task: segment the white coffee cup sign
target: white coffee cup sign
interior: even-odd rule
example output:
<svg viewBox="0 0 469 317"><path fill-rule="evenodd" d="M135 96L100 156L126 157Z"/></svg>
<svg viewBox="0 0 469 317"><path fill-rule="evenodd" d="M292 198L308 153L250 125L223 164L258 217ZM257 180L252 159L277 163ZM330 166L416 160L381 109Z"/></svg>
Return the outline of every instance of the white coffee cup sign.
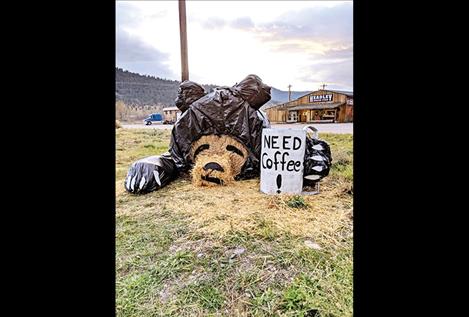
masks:
<svg viewBox="0 0 469 317"><path fill-rule="evenodd" d="M268 194L278 194L282 193L297 194L301 194L303 187L303 179L306 133L304 130L294 129L285 129L265 128L262 133L261 156L261 163L260 188L261 192Z"/></svg>

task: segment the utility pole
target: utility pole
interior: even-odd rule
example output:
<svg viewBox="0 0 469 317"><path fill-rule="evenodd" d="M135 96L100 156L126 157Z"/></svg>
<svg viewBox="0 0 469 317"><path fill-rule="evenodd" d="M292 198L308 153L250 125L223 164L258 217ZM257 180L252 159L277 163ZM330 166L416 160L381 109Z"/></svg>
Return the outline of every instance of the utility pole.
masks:
<svg viewBox="0 0 469 317"><path fill-rule="evenodd" d="M180 36L181 58L181 81L189 80L188 59L187 37L186 22L186 9L185 0L178 0L179 8L179 16Z"/></svg>
<svg viewBox="0 0 469 317"><path fill-rule="evenodd" d="M288 92L288 101L291 101L291 85L289 85L288 88L289 89Z"/></svg>

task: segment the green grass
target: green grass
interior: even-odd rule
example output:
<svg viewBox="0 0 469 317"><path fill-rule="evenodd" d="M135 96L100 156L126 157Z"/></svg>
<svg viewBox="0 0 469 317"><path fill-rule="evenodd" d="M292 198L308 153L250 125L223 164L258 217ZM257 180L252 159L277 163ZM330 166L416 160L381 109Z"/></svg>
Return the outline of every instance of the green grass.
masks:
<svg viewBox="0 0 469 317"><path fill-rule="evenodd" d="M302 196L295 195L287 201L287 205L292 208L307 208L308 206L308 204L307 204Z"/></svg>
<svg viewBox="0 0 469 317"><path fill-rule="evenodd" d="M116 172L117 182L116 207L116 316L353 316L353 295L353 255L352 221L345 222L334 231L312 236L306 236L290 233L275 224L269 213L260 211L250 218L252 229L246 230L235 225L225 233L205 232L188 217L182 208L176 208L188 199L201 210L212 206L205 206L204 197L196 191L187 190L182 180L178 180L159 191L142 196L134 196L127 193L122 188L127 169L132 162L145 156L160 154L168 150L170 130L137 130L117 129L116 134L117 159ZM320 134L330 144L334 160L330 175L324 181L324 195L333 188L335 193L330 202L333 211L351 210L353 197L352 135ZM258 203L265 207L270 203L285 204L290 211L310 213L313 220L318 207L317 198L297 196L275 200L266 196ZM217 195L226 207L239 205L242 200L220 190ZM305 240L316 240L321 246L320 250L307 248ZM219 221L232 221L229 214L216 216ZM237 248L245 249L244 253L234 256L233 252ZM178 194L178 188L185 188L184 196Z"/></svg>
<svg viewBox="0 0 469 317"><path fill-rule="evenodd" d="M342 177L351 182L353 181L353 136L350 134L321 134L320 137L328 142L330 146L333 157L332 165L330 175Z"/></svg>
<svg viewBox="0 0 469 317"><path fill-rule="evenodd" d="M146 130L131 130L122 128L116 130L116 152L117 156L116 169L116 179L120 179L126 176L129 163L146 156L161 154L167 151L169 143L170 130L160 130L156 129Z"/></svg>
<svg viewBox="0 0 469 317"><path fill-rule="evenodd" d="M190 304L194 304L198 305L202 308L210 312L214 312L220 309L223 305L225 300L222 292L212 285L217 283L213 281L205 281L201 283L194 283L190 284L186 287L180 292L180 303L183 305Z"/></svg>

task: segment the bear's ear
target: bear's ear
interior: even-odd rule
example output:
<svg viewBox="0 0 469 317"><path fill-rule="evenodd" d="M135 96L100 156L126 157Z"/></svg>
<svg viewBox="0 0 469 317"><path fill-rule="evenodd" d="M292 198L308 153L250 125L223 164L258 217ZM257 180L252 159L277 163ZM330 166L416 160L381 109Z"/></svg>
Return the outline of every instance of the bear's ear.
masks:
<svg viewBox="0 0 469 317"><path fill-rule="evenodd" d="M262 83L258 92L252 99L248 101L251 106L257 110L271 99L271 87L266 85Z"/></svg>
<svg viewBox="0 0 469 317"><path fill-rule="evenodd" d="M177 97L175 100L175 104L178 109L183 113L189 108L191 104L205 95L206 95L204 88L200 85L194 82L186 80L180 84Z"/></svg>
<svg viewBox="0 0 469 317"><path fill-rule="evenodd" d="M257 75L252 74L249 75L239 83L233 86L233 88L242 98L248 102L250 106L257 110L263 105L271 99L271 86L265 85L262 81Z"/></svg>

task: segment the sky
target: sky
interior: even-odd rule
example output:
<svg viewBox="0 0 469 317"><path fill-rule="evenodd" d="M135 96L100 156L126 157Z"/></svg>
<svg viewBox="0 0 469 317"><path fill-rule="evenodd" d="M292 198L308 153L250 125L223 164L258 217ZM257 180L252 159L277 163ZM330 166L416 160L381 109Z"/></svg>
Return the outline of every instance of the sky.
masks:
<svg viewBox="0 0 469 317"><path fill-rule="evenodd" d="M189 79L198 83L232 86L250 74L256 74L267 84L281 90L287 90L290 84L293 91L308 91L317 90L321 84L326 83L328 89L353 90L353 1L195 1L187 0L186 4L188 49ZM116 66L137 73L175 80L181 80L181 71L178 2L174 1L116 1Z"/></svg>

